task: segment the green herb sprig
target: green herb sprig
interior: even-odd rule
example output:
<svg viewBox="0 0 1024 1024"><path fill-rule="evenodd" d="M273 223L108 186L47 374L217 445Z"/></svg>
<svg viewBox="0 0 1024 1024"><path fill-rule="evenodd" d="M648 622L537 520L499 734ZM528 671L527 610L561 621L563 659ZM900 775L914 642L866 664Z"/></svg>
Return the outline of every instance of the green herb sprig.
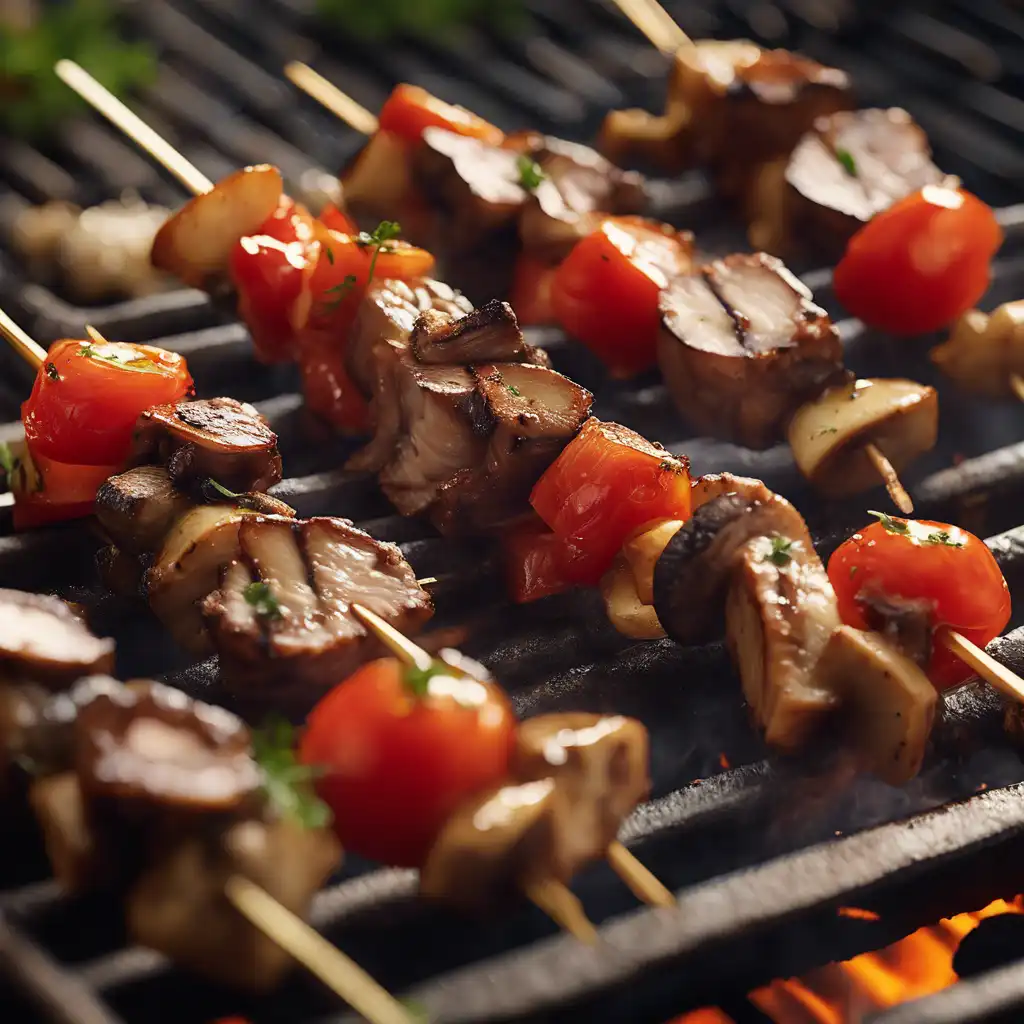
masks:
<svg viewBox="0 0 1024 1024"><path fill-rule="evenodd" d="M323 769L300 763L296 755L296 730L288 721L274 717L253 733L253 755L263 772L263 786L266 797L279 814L298 822L306 828L315 829L327 826L332 818L330 810L317 796L312 783L323 774Z"/></svg>
<svg viewBox="0 0 1024 1024"><path fill-rule="evenodd" d="M263 619L276 620L283 618L283 613L279 602L268 583L264 581L255 581L246 586L243 592L244 599L254 610L257 616Z"/></svg>
<svg viewBox="0 0 1024 1024"><path fill-rule="evenodd" d="M906 520L892 517L886 513L873 510L868 510L868 514L876 517L888 533L899 535L908 536L910 532L909 525Z"/></svg>
<svg viewBox="0 0 1024 1024"><path fill-rule="evenodd" d="M534 192L545 179L546 175L538 163L526 154L521 154L517 160L517 167L520 187L529 192Z"/></svg>
<svg viewBox="0 0 1024 1024"><path fill-rule="evenodd" d="M843 148L837 148L835 151L836 158L849 176L855 177L857 173L856 163L854 158L850 152Z"/></svg>
<svg viewBox="0 0 1024 1024"><path fill-rule="evenodd" d="M779 535L771 537L771 548L764 556L762 560L767 561L780 568L785 568L792 561L794 548L800 548L800 542L789 539Z"/></svg>

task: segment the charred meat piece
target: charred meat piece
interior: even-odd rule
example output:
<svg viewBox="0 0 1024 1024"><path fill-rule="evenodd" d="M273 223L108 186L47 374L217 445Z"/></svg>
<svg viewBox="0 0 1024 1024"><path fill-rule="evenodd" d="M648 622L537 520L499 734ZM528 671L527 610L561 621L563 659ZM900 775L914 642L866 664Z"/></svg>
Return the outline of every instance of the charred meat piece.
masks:
<svg viewBox="0 0 1024 1024"><path fill-rule="evenodd" d="M526 345L514 312L509 304L496 299L463 316L456 316L437 310L426 311L418 317L409 339L412 350L418 362L429 364L454 364L468 366L481 363L521 361L526 355Z"/></svg>
<svg viewBox="0 0 1024 1024"><path fill-rule="evenodd" d="M703 267L698 273L676 277L660 295L662 326L658 342L658 360L665 382L682 416L698 431L755 448L767 447L784 437L785 427L796 409L842 375L842 349L839 333L824 310L812 303L810 292L775 257L760 254L736 254Z"/></svg>
<svg viewBox="0 0 1024 1024"><path fill-rule="evenodd" d="M238 813L259 793L263 777L251 754L249 730L238 717L221 708L193 700L180 691L154 682L96 696L78 712L75 728L75 768L87 799L116 802L119 814L133 818L132 810L172 808L197 813Z"/></svg>
<svg viewBox="0 0 1024 1024"><path fill-rule="evenodd" d="M349 520L327 518L293 521L274 518L252 518L241 525L237 560L226 569L220 588L203 602L202 613L220 657L225 684L239 696L305 710L363 662L384 653L380 644L351 613L352 603L361 603L407 635L417 632L432 613L432 604L396 545L380 542L354 527Z"/></svg>
<svg viewBox="0 0 1024 1024"><path fill-rule="evenodd" d="M747 544L754 538L769 538L780 550L779 560L792 561L791 552L799 551L813 557L814 549L806 525L799 513L790 503L758 482L756 489L724 494L698 507L691 518L669 540L655 566L653 582L654 603L660 622L670 637L682 644L705 643L720 637L725 598L737 566L745 554Z"/></svg>
<svg viewBox="0 0 1024 1024"><path fill-rule="evenodd" d="M159 406L142 413L135 430L131 460L133 465L165 463L171 481L182 491L194 490L209 479L234 492L265 491L282 479L282 464L277 445L277 437L253 406L228 398L215 398Z"/></svg>
<svg viewBox="0 0 1024 1024"><path fill-rule="evenodd" d="M786 752L797 751L817 725L840 704L840 694L819 674L818 661L840 623L835 595L822 563L812 547L795 544L780 544L777 537L762 536L748 542L741 552L726 600L726 642L741 679L744 696L770 747Z"/></svg>
<svg viewBox="0 0 1024 1024"><path fill-rule="evenodd" d="M473 367L476 385L473 408L474 433L489 438L484 456L477 465L457 471L439 490L431 515L432 522L444 535L487 533L522 515L528 508L529 494L539 478L576 434L590 414L592 395L574 382L547 367L517 363L504 363Z"/></svg>
<svg viewBox="0 0 1024 1024"><path fill-rule="evenodd" d="M175 486L165 468L157 464L137 467L111 477L102 484L97 494L95 510L98 521L108 539L121 551L130 555L139 555L158 550L175 521L193 506L193 500Z"/></svg>
<svg viewBox="0 0 1024 1024"><path fill-rule="evenodd" d="M552 777L503 787L467 801L452 814L433 845L420 872L420 892L471 911L486 911L511 900L524 885L546 879L568 881L569 875L560 874L564 860L559 855L569 808L566 796Z"/></svg>
<svg viewBox="0 0 1024 1024"><path fill-rule="evenodd" d="M299 917L307 915L313 896L340 862L341 850L330 830L307 828L289 819L269 820L249 819L232 823L224 830L186 837L165 850L137 881L127 898L127 927L132 939L215 981L246 990L264 992L276 986L295 963L290 954L240 914L229 901L224 891L233 875L248 878Z"/></svg>
<svg viewBox="0 0 1024 1024"><path fill-rule="evenodd" d="M97 638L64 601L52 596L25 593L16 590L0 589L0 682L31 681L53 690L65 688L82 676L112 671L114 659L114 640Z"/></svg>
<svg viewBox="0 0 1024 1024"><path fill-rule="evenodd" d="M632 718L582 713L547 714L529 719L519 725L511 765L512 777L530 782L552 777L566 798L567 810L562 833L564 844L559 848L560 874L574 875L585 863L605 857L626 816L649 795L648 738L646 727Z"/></svg>
<svg viewBox="0 0 1024 1024"><path fill-rule="evenodd" d="M795 147L773 189L761 193L751 229L751 242L774 252L797 250L809 246L830 257L839 257L853 234L875 215L906 196L926 186L943 182L945 176L932 161L927 136L904 109L893 108L841 111L818 119Z"/></svg>
<svg viewBox="0 0 1024 1024"><path fill-rule="evenodd" d="M788 436L797 466L821 494L839 499L877 487L880 482L877 468L864 450L869 443L875 445L899 473L918 456L934 447L938 432L938 397L934 388L903 379L860 379L829 389L797 410L788 428Z"/></svg>

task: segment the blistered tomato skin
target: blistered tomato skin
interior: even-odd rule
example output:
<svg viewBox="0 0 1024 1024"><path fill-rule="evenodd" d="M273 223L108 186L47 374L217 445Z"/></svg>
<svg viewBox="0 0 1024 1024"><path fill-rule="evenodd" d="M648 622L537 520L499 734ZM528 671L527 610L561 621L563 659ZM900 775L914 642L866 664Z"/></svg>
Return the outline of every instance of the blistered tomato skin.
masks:
<svg viewBox="0 0 1024 1024"><path fill-rule="evenodd" d="M930 608L933 630L948 626L982 648L1003 631L1011 616L1011 600L1007 584L990 550L981 539L951 524L922 520L905 520L886 517L853 535L836 550L829 561L828 573L838 600L840 616L845 623L860 628L870 628L863 596L880 593L908 600L920 601ZM940 643L933 643L933 654L926 673L939 690L958 684L972 675L972 670Z"/></svg>
<svg viewBox="0 0 1024 1024"><path fill-rule="evenodd" d="M54 343L38 372L30 397L21 407L27 442L32 453L67 464L97 466L121 465L127 458L136 421L141 412L154 406L176 402L194 393L194 386L183 356L152 346L114 342L98 343L81 340L62 340Z"/></svg>
<svg viewBox="0 0 1024 1024"><path fill-rule="evenodd" d="M992 209L965 190L931 185L900 201L878 215L855 234L833 276L836 298L849 312L872 327L897 335L917 335L939 330L973 307L987 291L991 276L991 262L1004 237Z"/></svg>
<svg viewBox="0 0 1024 1024"><path fill-rule="evenodd" d="M379 130L393 133L409 143L418 143L427 127L439 127L458 134L472 137L494 146L500 146L504 140L504 134L500 129L464 108L446 103L419 86L399 84L393 91L381 110L379 117Z"/></svg>

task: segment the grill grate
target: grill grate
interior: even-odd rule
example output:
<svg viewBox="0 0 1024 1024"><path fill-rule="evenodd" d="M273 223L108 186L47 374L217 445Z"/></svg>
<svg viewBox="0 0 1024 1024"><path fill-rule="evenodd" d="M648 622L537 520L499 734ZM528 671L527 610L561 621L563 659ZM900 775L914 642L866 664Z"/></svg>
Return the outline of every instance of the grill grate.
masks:
<svg viewBox="0 0 1024 1024"><path fill-rule="evenodd" d="M822 747L793 762L770 760L751 729L722 646L683 650L667 642L633 645L609 629L594 594L573 594L512 610L502 601L492 554L484 547L441 542L424 523L395 517L372 481L339 471L348 444L310 435L294 371L255 364L243 328L200 293L183 291L103 308L81 309L14 273L15 259L0 250L0 298L40 339L80 333L87 320L111 337L154 341L187 355L201 395L225 392L257 403L279 434L287 473L279 493L303 514L348 514L378 537L398 541L419 575L439 575L437 627L484 660L509 687L520 715L575 708L636 715L651 729L654 798L628 822L626 840L684 901L679 915L640 911L622 885L601 866L585 872L575 886L608 942L596 951L578 947L528 907L497 923L470 923L415 901L413 875L351 861L315 904L314 922L387 985L422 1001L437 1021L592 1019L650 1021L891 940L942 915L980 906L1015 886L1024 830L1024 767L1002 732L998 701L972 688L951 697L923 775L900 792L850 775L840 755ZM598 0L527 1L531 24L510 40L478 30L423 49L401 42L371 53L338 39L318 58L306 0L265 0L258 6L225 0L147 0L125 8L135 31L159 43L162 75L136 109L213 179L244 162L276 161L295 190L351 157L361 140L293 92L278 74L285 59L316 59L318 68L373 110L398 78L413 80L511 129L530 125L582 139L593 133L608 106L660 103L665 62ZM987 305L1019 297L1024 286L1024 208L1009 206L1024 167L1023 17L994 2L947 2L920 12L898 5L818 0L676 3L683 26L694 35L749 36L797 47L852 71L865 103L902 103L920 120L936 143L938 162L1001 209L1007 239ZM333 1002L301 974L274 997L251 1001L182 976L159 956L125 946L119 925L99 901L61 899L27 830L24 841L0 853L0 956L51 1017L63 1024L177 1024L243 1011L257 1024L309 1024L342 1018ZM941 387L943 422L939 446L907 476L921 514L955 520L987 536L1015 593L1024 593L1024 527L1017 529L1024 478L1019 406L972 400L934 378L925 342L893 343L847 320L841 324L849 364L860 373L908 375ZM0 521L0 578L4 585L57 592L86 604L96 628L117 638L122 676L158 674L207 699L220 700L215 663L187 664L146 609L97 590L92 566L96 542L81 525L10 537L9 520ZM551 350L556 366L595 391L598 411L690 455L696 472L728 470L758 476L799 504L825 551L864 519L860 505L826 505L809 493L785 448L759 453L685 434L655 376L625 385L608 382L590 357L552 331L535 331L530 340ZM0 230L25 203L64 197L88 205L130 186L151 200L177 205L181 193L106 125L85 117L40 151L15 142L0 149ZM744 247L697 176L658 189L662 213L714 250ZM0 354L0 420L14 420L29 379L7 352ZM988 1019L980 996L948 1017L894 1011L893 1022ZM834 309L829 271L804 268L819 303ZM1024 672L1024 630L1000 641L1001 656ZM878 922L852 921L835 913L849 903L879 910ZM1010 967L1000 993L1019 1000L1020 980ZM0 441L19 435L12 421L0 429Z"/></svg>

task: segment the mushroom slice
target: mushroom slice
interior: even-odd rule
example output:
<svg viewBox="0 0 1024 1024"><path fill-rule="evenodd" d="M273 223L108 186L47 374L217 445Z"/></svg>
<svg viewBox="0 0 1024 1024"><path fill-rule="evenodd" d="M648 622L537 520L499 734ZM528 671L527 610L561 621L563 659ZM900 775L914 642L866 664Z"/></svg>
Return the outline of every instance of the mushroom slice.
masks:
<svg viewBox="0 0 1024 1024"><path fill-rule="evenodd" d="M218 586L223 569L238 557L238 530L243 521L256 514L248 509L226 505L206 505L194 508L176 521L145 578L146 593L153 611L180 645L192 654L203 655L210 653L210 645L197 604Z"/></svg>
<svg viewBox="0 0 1024 1024"><path fill-rule="evenodd" d="M55 597L0 588L0 680L29 680L50 689L63 689L82 676L113 671L115 645L113 639L98 639L65 602Z"/></svg>
<svg viewBox="0 0 1024 1024"><path fill-rule="evenodd" d="M419 316L410 335L410 344L418 361L431 364L455 364L469 366L480 363L521 361L526 354L526 346L514 312L508 303L495 299L464 316L456 316L437 310L426 311Z"/></svg>
<svg viewBox="0 0 1024 1024"><path fill-rule="evenodd" d="M282 466L276 435L253 406L230 398L216 398L157 406L142 413L135 428L131 464L164 463L172 482L181 490L189 490L211 478L232 492L265 491L282 479Z"/></svg>
<svg viewBox="0 0 1024 1024"><path fill-rule="evenodd" d="M938 398L934 388L903 379L860 379L826 390L820 397L797 410L787 431L797 467L823 495L836 498L846 497L877 487L880 482L878 471L863 447L872 443L889 461L898 474L918 456L934 447L938 430Z"/></svg>
<svg viewBox="0 0 1024 1024"><path fill-rule="evenodd" d="M632 568L621 553L600 581L600 590L609 622L619 633L634 639L660 639L666 636L652 602L645 602L640 596Z"/></svg>
<svg viewBox="0 0 1024 1024"><path fill-rule="evenodd" d="M364 661L382 654L381 645L351 612L352 603L360 603L406 634L416 633L433 612L431 600L416 581L415 574L395 545L380 542L354 527L348 520L325 518L297 521L254 518L244 523L239 532L239 559L226 569L220 588L203 601L202 612L220 657L225 684L239 695L305 710Z"/></svg>
<svg viewBox="0 0 1024 1024"><path fill-rule="evenodd" d="M257 165L241 169L224 178L209 192L195 197L165 223L155 236L151 257L154 266L174 274L189 286L202 289L215 286L226 276L231 251L242 237L255 233L278 207L283 191L281 172L269 165Z"/></svg>
<svg viewBox="0 0 1024 1024"><path fill-rule="evenodd" d="M648 733L644 725L632 718L579 712L543 715L528 719L518 727L511 765L512 777L528 782L552 777L565 795L568 807L563 830L563 842L559 849L560 874L572 875L587 862L605 857L624 820L650 793Z"/></svg>
<svg viewBox="0 0 1024 1024"><path fill-rule="evenodd" d="M175 521L195 504L189 496L177 489L163 466L137 466L109 478L101 486L97 494L95 509L96 516L106 536L123 552L130 555L139 555L158 550Z"/></svg>
<svg viewBox="0 0 1024 1024"><path fill-rule="evenodd" d="M552 777L500 788L467 800L449 817L420 870L420 890L426 897L437 898L472 911L486 911L511 899L525 882L552 878L566 882L569 876L558 873L565 862L559 854L569 809L566 796Z"/></svg>
<svg viewBox="0 0 1024 1024"><path fill-rule="evenodd" d="M107 850L101 850L97 834L90 823L78 776L74 771L65 771L58 774L35 779L29 786L28 801L40 827L51 868L58 883L66 893L75 894L101 881L108 873Z"/></svg>
<svg viewBox="0 0 1024 1024"><path fill-rule="evenodd" d="M816 726L840 704L839 694L818 674L818 662L835 629L840 625L835 595L824 568L814 549L792 544L782 557L774 538L758 537L744 546L726 598L726 642L741 679L745 697L770 746L786 753L798 750Z"/></svg>
<svg viewBox="0 0 1024 1024"><path fill-rule="evenodd" d="M295 915L306 917L314 895L340 863L341 850L330 830L308 828L289 819L266 821L251 819L232 823L223 831L183 838L152 862L127 895L127 930L135 942L160 952L201 975L235 988L261 993L276 987L296 962L289 953L237 911L224 893L231 876L247 877Z"/></svg>
<svg viewBox="0 0 1024 1024"><path fill-rule="evenodd" d="M75 727L75 765L84 794L91 800L115 800L119 808L174 808L195 812L238 812L260 791L263 775L251 755L249 730L239 718L224 709L196 701L176 689L152 682L106 694L100 694L79 710Z"/></svg>
<svg viewBox="0 0 1024 1024"><path fill-rule="evenodd" d="M990 315L975 309L964 314L953 326L948 340L931 350L931 359L941 371L968 391L996 398L1012 396L1016 394L1011 382L1013 377L1024 375L1024 299L1003 304Z"/></svg>
<svg viewBox="0 0 1024 1024"><path fill-rule="evenodd" d="M838 694L843 702L844 724L852 744L863 759L864 768L891 785L903 785L919 773L931 732L938 700L937 692L921 668L878 633L860 631L845 625L835 630L821 655L818 670L819 678Z"/></svg>
<svg viewBox="0 0 1024 1024"><path fill-rule="evenodd" d="M665 382L682 416L699 431L756 448L768 447L781 438L793 411L842 374L842 349L839 333L824 310L814 304L806 287L776 258L760 253L733 255L703 267L698 273L677 276L661 294L659 305L663 322L658 341L658 360Z"/></svg>
<svg viewBox="0 0 1024 1024"><path fill-rule="evenodd" d="M621 554L633 577L637 598L645 605L654 605L654 573L657 562L671 538L683 527L685 521L662 518L643 525L631 533L623 544Z"/></svg>
<svg viewBox="0 0 1024 1024"><path fill-rule="evenodd" d="M726 594L736 567L745 554L747 544L754 538L767 538L779 550L778 560L791 557L793 552L815 553L810 536L801 514L787 501L760 483L760 489L752 494L726 493L701 505L692 516L668 541L654 568L653 581L654 603L660 622L670 637L685 645L709 642L721 636L722 620Z"/></svg>

